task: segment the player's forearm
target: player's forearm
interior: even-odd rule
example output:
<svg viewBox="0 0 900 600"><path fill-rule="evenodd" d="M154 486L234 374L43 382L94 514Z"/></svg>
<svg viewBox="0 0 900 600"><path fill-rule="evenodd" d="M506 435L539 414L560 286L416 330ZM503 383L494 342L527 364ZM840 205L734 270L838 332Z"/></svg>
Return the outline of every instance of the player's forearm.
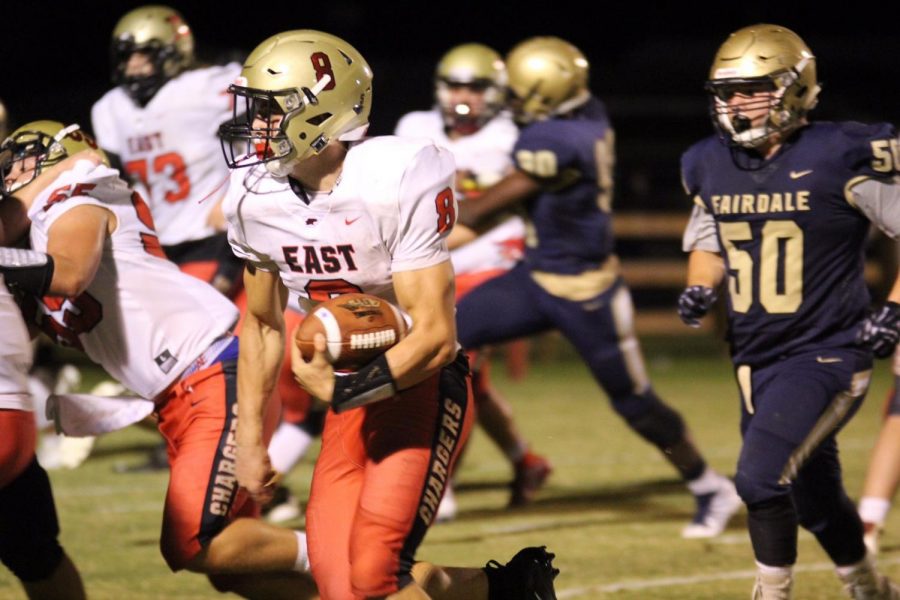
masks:
<svg viewBox="0 0 900 600"><path fill-rule="evenodd" d="M687 275L687 286L702 286L715 289L719 286L723 279L725 274L724 262L722 258L719 254L702 250L695 250L690 253L689 257Z"/></svg>
<svg viewBox="0 0 900 600"><path fill-rule="evenodd" d="M517 170L504 177L501 181L487 189L483 194L476 199L460 203L458 222L468 227L479 229L479 225L483 220L504 210L532 196L540 191L541 187L539 182L524 172Z"/></svg>
<svg viewBox="0 0 900 600"><path fill-rule="evenodd" d="M450 261L421 270L394 273L394 285L400 305L408 312L413 322L410 334L387 352L386 357L398 389L404 389L422 381L453 360L456 352L456 329L454 303L454 278Z"/></svg>
<svg viewBox="0 0 900 600"><path fill-rule="evenodd" d="M409 336L388 351L386 357L393 377L398 389L406 389L426 379L454 360L456 351L455 324L451 318L449 322L433 321L426 325L414 326Z"/></svg>
<svg viewBox="0 0 900 600"><path fill-rule="evenodd" d="M237 440L240 445L255 445L262 444L262 434L264 417L268 402L274 390L283 358L284 346L284 328L272 327L258 320L252 313L248 313L241 331L237 381L238 395L238 417Z"/></svg>

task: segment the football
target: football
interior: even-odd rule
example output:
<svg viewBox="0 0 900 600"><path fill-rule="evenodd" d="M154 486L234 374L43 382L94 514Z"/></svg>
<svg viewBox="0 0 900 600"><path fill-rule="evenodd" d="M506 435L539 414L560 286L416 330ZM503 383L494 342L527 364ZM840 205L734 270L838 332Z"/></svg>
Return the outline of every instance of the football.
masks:
<svg viewBox="0 0 900 600"><path fill-rule="evenodd" d="M336 370L355 370L370 362L401 340L406 335L406 323L399 309L386 300L369 294L353 293L338 296L316 306L306 317L296 332L295 340L305 360L310 360L314 353L314 336L318 333L324 334L326 339L326 357Z"/></svg>

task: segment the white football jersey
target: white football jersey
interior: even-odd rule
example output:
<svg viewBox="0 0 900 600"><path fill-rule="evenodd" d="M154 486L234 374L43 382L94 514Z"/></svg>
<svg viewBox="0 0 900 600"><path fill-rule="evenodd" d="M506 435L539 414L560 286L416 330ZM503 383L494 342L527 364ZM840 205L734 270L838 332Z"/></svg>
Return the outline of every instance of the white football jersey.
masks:
<svg viewBox="0 0 900 600"><path fill-rule="evenodd" d="M232 64L186 71L165 83L144 108L139 106L119 87L112 89L93 105L92 112L93 130L100 147L117 154L121 159L123 166L149 204L152 211L161 243L167 245L206 238L217 232L207 224L209 214L224 194L228 173L217 135L219 125L232 117L232 97L226 90L240 73L241 65Z"/></svg>
<svg viewBox="0 0 900 600"><path fill-rule="evenodd" d="M475 133L451 140L446 134L442 115L436 107L435 110L411 112L400 119L395 130L395 135L407 137L426 137L439 146L445 147L453 153L458 169L476 188L470 191L474 195L498 181L513 168L511 154L519 132L510 117L504 113L497 115ZM498 269L510 269L522 257L521 243L525 235L524 221L515 215L463 247L455 249L451 254L455 273L460 275Z"/></svg>
<svg viewBox="0 0 900 600"><path fill-rule="evenodd" d="M107 238L96 274L85 292L74 298L46 297L38 308L40 325L56 342L81 349L113 377L144 398L152 399L165 389L218 338L229 331L237 320L238 312L234 305L209 285L182 272L162 255L150 212L138 193L132 191L114 169L80 160L72 169L64 172L36 198L30 210L32 248L46 253L50 227L65 213L81 205L95 205L109 210L117 219L116 229Z"/></svg>
<svg viewBox="0 0 900 600"><path fill-rule="evenodd" d="M234 170L223 208L229 224L228 233L234 254L265 270L278 273L287 288L297 293L304 309L341 293L362 292L373 294L396 303L391 273L429 267L450 259L445 240L455 221L456 204L452 189L455 167L451 153L422 140L409 140L390 136L367 139L350 147L344 161L341 176L330 193L308 193L308 205L292 188L288 178L272 176L262 165Z"/></svg>
<svg viewBox="0 0 900 600"><path fill-rule="evenodd" d="M0 409L33 410L31 398L28 392L27 374L30 369L32 353L27 330L18 307L4 284L3 275L0 273L0 330L2 334L0 338Z"/></svg>

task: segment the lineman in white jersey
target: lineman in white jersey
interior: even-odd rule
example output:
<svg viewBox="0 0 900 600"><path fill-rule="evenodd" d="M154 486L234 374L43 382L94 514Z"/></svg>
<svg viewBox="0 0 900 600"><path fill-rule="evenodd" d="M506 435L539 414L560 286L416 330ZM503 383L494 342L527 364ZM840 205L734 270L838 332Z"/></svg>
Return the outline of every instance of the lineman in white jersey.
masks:
<svg viewBox="0 0 900 600"><path fill-rule="evenodd" d="M115 27L112 36L113 78L116 86L96 102L92 110L92 125L98 143L106 152L115 156L136 187L147 200L156 224L159 237L168 257L186 271L213 284L224 293L231 292L241 268L228 253L220 207L229 173L221 158L216 132L220 124L231 116L231 100L226 90L240 72L240 65L234 62L224 66L194 67L194 42L190 28L177 11L168 7L155 5L136 8L122 17Z"/></svg>
<svg viewBox="0 0 900 600"><path fill-rule="evenodd" d="M258 597L307 597L315 593L311 581L303 572L302 539L292 531L276 528L255 519L239 519L256 514L256 509L233 479L237 340L229 333L238 316L236 308L210 286L183 273L162 255L150 213L139 194L131 190L106 163L102 153L89 153L88 159L71 156L97 145L76 126L40 120L21 127L0 148L6 158L4 192L15 194L3 203L28 216L9 221L30 226L31 251L24 251L17 264L0 263L8 281L37 300L24 313L58 343L79 348L127 387L155 403L160 431L167 440L171 475L164 511L161 550L172 570L186 569L207 574L216 587ZM17 240L21 231L7 231L3 244ZM43 171L47 177L38 183L34 177Z"/></svg>
<svg viewBox="0 0 900 600"><path fill-rule="evenodd" d="M436 144L452 151L457 164L456 190L465 202L476 202L483 191L498 181L512 169L512 150L519 132L509 115L502 111L506 93L506 68L501 56L494 50L482 44L468 43L450 49L439 61L435 75L435 107L428 111L411 112L400 119L395 130L397 136L429 138ZM515 424L509 404L490 384L489 365L483 351L478 357L474 352L469 355L474 368L473 386L479 422L515 468L510 505L519 505L531 500L552 470L549 461L529 450L529 445ZM520 216L512 215L478 237L464 227L456 227L449 241L456 280L457 301L476 286L511 269L522 256L526 226ZM438 519L447 520L456 517L456 504L450 486L441 504ZM511 359L525 363L527 347L524 340L507 345Z"/></svg>
<svg viewBox="0 0 900 600"><path fill-rule="evenodd" d="M31 398L28 392L27 373L31 363L31 350L28 334L18 308L4 283L4 276L0 273L0 363L0 561L18 577L31 600L50 598L78 600L85 597L85 592L77 569L58 543L59 526L48 476L35 457L35 441L36 435Z"/></svg>
<svg viewBox="0 0 900 600"><path fill-rule="evenodd" d="M344 40L320 32L301 30L273 36L256 48L246 60L240 84L231 87L245 116L222 129L223 146L236 170L224 206L233 250L250 264L245 274L248 303L239 368L238 481L258 499L270 497L272 471L261 436L264 399L275 384L285 332L282 313L288 290L297 292L306 306L344 292L363 291L399 304L412 320L411 333L392 348L355 372L337 378L324 355L324 338L318 337L316 354L308 364L294 351L293 369L299 383L316 397L330 403L307 511L311 569L323 598L430 598L412 578L414 554L432 521L447 478L473 421L466 364L455 340L452 269L444 240L455 222L456 204L451 186L455 168L451 154L427 142L388 137L360 141L369 121L372 73L362 56ZM466 581L444 597L487 598L488 585L519 586L505 595L495 588L495 598L552 597L552 554L533 548L513 566L466 574ZM443 576L418 578L426 588L450 581ZM438 467L443 478L430 476ZM253 148L249 156L239 150Z"/></svg>

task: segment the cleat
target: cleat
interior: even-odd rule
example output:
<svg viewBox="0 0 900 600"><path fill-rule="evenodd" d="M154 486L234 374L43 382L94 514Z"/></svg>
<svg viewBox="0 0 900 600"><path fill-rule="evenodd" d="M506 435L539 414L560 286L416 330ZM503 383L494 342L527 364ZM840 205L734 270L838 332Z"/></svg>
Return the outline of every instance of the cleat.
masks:
<svg viewBox="0 0 900 600"><path fill-rule="evenodd" d="M273 499L262 509L262 515L265 520L271 523L281 523L295 519L301 516L302 513L299 499L285 486L279 484L274 491Z"/></svg>
<svg viewBox="0 0 900 600"><path fill-rule="evenodd" d="M455 496L452 485L448 483L446 487L445 492L438 507L435 517L435 522L440 523L452 521L456 518L458 511L458 507L455 498Z"/></svg>
<svg viewBox="0 0 900 600"><path fill-rule="evenodd" d="M752 593L751 600L790 600L793 581L792 574L788 571L784 573L768 573L758 572L756 578Z"/></svg>
<svg viewBox="0 0 900 600"><path fill-rule="evenodd" d="M528 451L515 465L515 476L511 485L512 493L509 503L509 507L522 506L533 501L538 490L542 487L552 471L552 465L546 458Z"/></svg>
<svg viewBox="0 0 900 600"><path fill-rule="evenodd" d="M869 554L874 557L878 554L880 537L882 530L876 523L863 522L864 530L864 535L863 540Z"/></svg>
<svg viewBox="0 0 900 600"><path fill-rule="evenodd" d="M732 481L726 477L722 477L722 485L718 491L707 494L695 495L697 508L691 523L684 527L681 533L682 538L689 539L696 539L716 537L724 531L729 520L740 508L743 504Z"/></svg>
<svg viewBox="0 0 900 600"><path fill-rule="evenodd" d="M868 554L851 572L844 575L838 574L844 585L844 590L846 595L854 600L900 600L900 588L875 569L874 558Z"/></svg>
<svg viewBox="0 0 900 600"><path fill-rule="evenodd" d="M488 578L490 600L521 600L525 599L542 600L557 600L553 582L560 571L551 564L556 555L546 551L546 546L528 547L521 550L504 566L493 560L489 561L483 569Z"/></svg>

